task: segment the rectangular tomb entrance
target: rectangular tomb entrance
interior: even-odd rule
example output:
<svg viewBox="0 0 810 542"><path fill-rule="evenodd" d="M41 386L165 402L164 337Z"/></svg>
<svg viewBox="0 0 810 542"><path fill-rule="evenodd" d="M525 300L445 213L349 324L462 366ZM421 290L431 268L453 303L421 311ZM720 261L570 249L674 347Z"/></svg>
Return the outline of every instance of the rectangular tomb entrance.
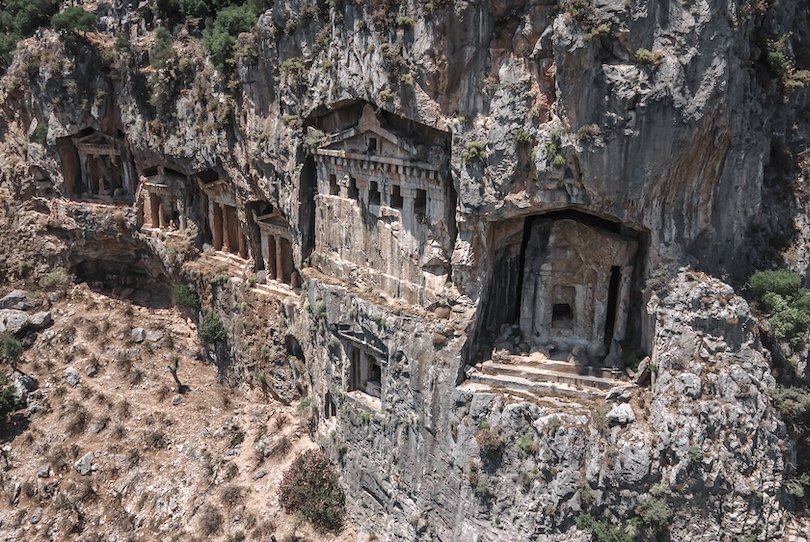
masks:
<svg viewBox="0 0 810 542"><path fill-rule="evenodd" d="M158 166L145 169L141 178L141 187L138 198L138 204L142 217L143 228L185 232L187 225L186 190L186 176L179 172L163 166Z"/></svg>
<svg viewBox="0 0 810 542"><path fill-rule="evenodd" d="M73 197L124 197L134 193L134 170L122 138L116 137L88 128L72 136L60 138L58 144L65 183L66 192Z"/></svg>
<svg viewBox="0 0 810 542"><path fill-rule="evenodd" d="M520 308L519 327L523 339L531 345L583 354L591 358L601 358L608 354L613 344L624 339L628 312L633 265L638 245L636 241L569 219L555 220L536 220L531 226L524 260L522 289L520 293Z"/></svg>
<svg viewBox="0 0 810 542"><path fill-rule="evenodd" d="M369 103L356 103L314 120L309 135L320 138L312 151L312 185L317 188L314 235L314 250L320 271L356 285L373 287L383 293L416 304L431 303L449 280L450 260L455 239L455 217L456 197L449 176L449 134L376 109Z"/></svg>
<svg viewBox="0 0 810 542"><path fill-rule="evenodd" d="M530 391L556 389L575 395L583 388L602 388L616 385L622 369L622 349L640 344L640 330L643 310L638 285L643 263L643 234L619 224L572 209L566 209L541 215L493 224L491 243L493 248L491 278L476 331L475 343L480 347L471 357L470 381Z"/></svg>
<svg viewBox="0 0 810 542"><path fill-rule="evenodd" d="M206 194L208 201L208 220L212 237L211 244L214 250L238 256L244 259L250 258L249 248L239 220L235 197L228 183L222 179L208 183L199 182L200 189Z"/></svg>
<svg viewBox="0 0 810 542"><path fill-rule="evenodd" d="M278 212L271 212L263 214L257 214L254 210L253 218L259 229L261 248L261 261L260 268L266 271L267 281L274 281L288 285L294 288L298 287L300 282L294 263L289 225L285 218Z"/></svg>

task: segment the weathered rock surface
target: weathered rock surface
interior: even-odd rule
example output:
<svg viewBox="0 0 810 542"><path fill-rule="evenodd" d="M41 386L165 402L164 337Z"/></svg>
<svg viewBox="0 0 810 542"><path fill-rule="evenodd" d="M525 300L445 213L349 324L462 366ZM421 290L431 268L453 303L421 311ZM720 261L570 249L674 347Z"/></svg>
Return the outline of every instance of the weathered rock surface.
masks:
<svg viewBox="0 0 810 542"><path fill-rule="evenodd" d="M759 37L792 34L789 49L807 48L810 11L802 2L761 3L762 13L727 0L473 3L332 3L303 18L299 2L278 2L262 16L249 44L256 50L234 68L238 92L229 93L187 28L180 30L174 45L180 60L160 70L146 65L155 22L137 6L92 2L102 15L101 38L74 54L48 29L27 40L0 84L0 197L0 221L14 242L0 243L0 280L23 280L20 264L33 264L33 276L45 279L56 264L85 275L95 288L137 263L140 276L194 278L206 305L223 318L229 340L205 347L224 380L251 384L288 405L308 394L313 410L312 430L341 469L352 518L393 540L587 540L571 523L584 510L620 524L631 521L637 505L652 494L671 493L670 539L708 542L755 533L764 541L782 537L792 504L783 483L791 473L791 442L766 393L774 383L748 308L729 286L701 273L683 271L645 306L640 281L686 264L732 279L771 262L770 246L793 242L790 264L806 273L810 257L806 212L807 88L786 92ZM643 253L637 266L624 265L636 342L651 358L641 363L635 384L651 387L613 393L606 404L603 393L527 394L463 382L489 315L514 313L526 225L539 215L575 209L607 229L633 232ZM315 199L305 126L334 107L364 100L388 113L450 134L447 195L458 199L442 213L449 250L426 243L426 266L439 281L437 306L410 306L364 279L362 267L324 275L313 255ZM170 164L189 176L209 170L234 193L233 222L248 232L253 256L262 253L250 217L259 201L282 214L290 227L294 267L302 273L303 291L279 298L251 293L251 282L268 278L248 263L200 263L198 249L216 259L210 239L194 238L206 225L190 223L187 244L138 231L144 210L128 201L71 201L61 142L88 128L120 135L138 175L157 164ZM386 280L397 283L397 249L359 244L338 219L329 226L354 263L373 260ZM379 360L378 398L355 388L348 351ZM103 352L111 359L124 362L154 345L143 327L119 331L136 344ZM110 293L147 306L167 296L148 287L112 285ZM128 37L136 52L98 70L116 31ZM510 333L516 322L491 322L508 334L505 346L527 356L547 347ZM23 333L31 319L25 312L1 309L0 332ZM389 215L379 218L393 241L404 235ZM278 444L267 436L253 446L265 458ZM44 144L33 135L39 126L48 126ZM103 261L116 273L93 273ZM549 294L578 300L577 291ZM186 407L178 394L173 413Z"/></svg>

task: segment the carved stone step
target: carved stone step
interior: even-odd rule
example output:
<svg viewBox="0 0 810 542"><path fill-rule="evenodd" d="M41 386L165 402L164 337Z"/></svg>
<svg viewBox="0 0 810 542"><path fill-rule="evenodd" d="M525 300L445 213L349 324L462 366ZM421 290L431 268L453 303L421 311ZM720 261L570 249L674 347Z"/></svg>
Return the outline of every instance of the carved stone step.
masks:
<svg viewBox="0 0 810 542"><path fill-rule="evenodd" d="M487 374L476 370L469 374L470 382L487 385L493 388L500 388L533 394L539 397L548 396L559 396L580 399L592 399L603 398L604 392L592 387L578 387L564 382L544 381L534 381L518 376L498 374Z"/></svg>
<svg viewBox="0 0 810 542"><path fill-rule="evenodd" d="M511 357L487 361L486 363L502 364L514 367L539 367L548 370L576 375L579 375L581 369L575 364L570 362L547 359L538 360L538 359L525 356L515 356Z"/></svg>
<svg viewBox="0 0 810 542"><path fill-rule="evenodd" d="M621 381L598 377L546 369L545 364L535 366L504 364L487 361L482 364L482 372L490 375L509 376L518 377L536 382L562 383L577 387L588 387L605 390L622 384Z"/></svg>

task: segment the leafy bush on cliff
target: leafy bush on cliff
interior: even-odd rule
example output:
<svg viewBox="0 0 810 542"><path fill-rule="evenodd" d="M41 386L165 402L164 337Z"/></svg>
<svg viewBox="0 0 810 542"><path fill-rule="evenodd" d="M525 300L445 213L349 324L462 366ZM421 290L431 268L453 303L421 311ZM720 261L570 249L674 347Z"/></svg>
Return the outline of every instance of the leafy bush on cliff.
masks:
<svg viewBox="0 0 810 542"><path fill-rule="evenodd" d="M151 65L158 69L163 69L174 56L174 51L172 46L173 40L171 33L164 27L160 27L156 30L154 43L149 53L149 60Z"/></svg>
<svg viewBox="0 0 810 542"><path fill-rule="evenodd" d="M53 15L59 11L59 0L7 0L0 5L0 74L9 66L18 41L31 35L39 27L48 25Z"/></svg>
<svg viewBox="0 0 810 542"><path fill-rule="evenodd" d="M225 8L218 13L215 20L207 25L203 35L203 40L210 54L215 65L222 71L226 69L228 60L231 59L240 33L250 31L256 24L258 17L258 13L251 3L239 6L233 6Z"/></svg>
<svg viewBox="0 0 810 542"><path fill-rule="evenodd" d="M800 274L782 270L764 271L755 273L751 278L751 286L758 295L762 304L771 314L769 318L770 333L779 340L789 341L792 345L796 346L802 343L810 326L810 291L800 286L803 278Z"/></svg>
<svg viewBox="0 0 810 542"><path fill-rule="evenodd" d="M5 374L0 373L0 427L4 426L9 416L17 407L17 397L13 386L9 383L8 378Z"/></svg>
<svg viewBox="0 0 810 542"><path fill-rule="evenodd" d="M309 450L299 455L284 475L279 487L279 501L283 509L289 513L297 513L321 531L338 531L344 522L344 512L345 497L334 467L325 454L319 450Z"/></svg>
<svg viewBox="0 0 810 542"><path fill-rule="evenodd" d="M200 307L200 301L199 296L194 288L186 284L181 283L173 286L172 292L175 303L182 306L197 311Z"/></svg>
<svg viewBox="0 0 810 542"><path fill-rule="evenodd" d="M198 329L198 334L202 341L207 344L211 344L223 341L227 339L227 333L221 319L219 317L215 312L207 312L203 318Z"/></svg>
<svg viewBox="0 0 810 542"><path fill-rule="evenodd" d="M51 22L53 29L63 35L72 35L78 32L86 32L94 30L97 22L96 15L77 6L72 6L53 16Z"/></svg>

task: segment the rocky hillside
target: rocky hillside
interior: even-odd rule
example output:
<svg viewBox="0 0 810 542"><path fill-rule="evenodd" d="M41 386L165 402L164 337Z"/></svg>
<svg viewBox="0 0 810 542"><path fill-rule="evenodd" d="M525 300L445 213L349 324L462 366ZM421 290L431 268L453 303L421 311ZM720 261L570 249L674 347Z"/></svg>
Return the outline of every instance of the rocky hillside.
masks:
<svg viewBox="0 0 810 542"><path fill-rule="evenodd" d="M112 1L12 1L0 9L0 295L24 287L31 298L3 319L1 333L23 341L23 362L5 368L29 399L4 435L8 464L3 486L9 497L0 528L12 538L84 536L225 539L325 536L281 513L275 496L281 473L298 451L318 446L339 469L349 520L363 537L393 540L703 541L808 540L810 459L807 455L810 235L806 184L810 176L810 9L804 2L761 0L556 0L473 2L460 0ZM170 366L176 361L189 393L173 395ZM781 270L761 283L748 282L755 270ZM327 540L356 537L351 527Z"/></svg>
<svg viewBox="0 0 810 542"><path fill-rule="evenodd" d="M48 314L47 320L25 324L26 350L12 378L24 409L16 412L4 434L2 490L4 494L0 530L5 540L212 540L268 540L274 535L279 540L354 540L351 531L323 538L279 509L277 490L282 473L295 454L314 445L307 435L309 407L285 407L259 392L239 392L219 383L215 369L201 361L201 348L194 324L176 310L152 310L104 296L83 285L60 291L29 293L16 291L2 299L7 307L12 300L29 315ZM184 387L181 395L167 367L179 362L178 376ZM4 321L13 309L2 309Z"/></svg>

